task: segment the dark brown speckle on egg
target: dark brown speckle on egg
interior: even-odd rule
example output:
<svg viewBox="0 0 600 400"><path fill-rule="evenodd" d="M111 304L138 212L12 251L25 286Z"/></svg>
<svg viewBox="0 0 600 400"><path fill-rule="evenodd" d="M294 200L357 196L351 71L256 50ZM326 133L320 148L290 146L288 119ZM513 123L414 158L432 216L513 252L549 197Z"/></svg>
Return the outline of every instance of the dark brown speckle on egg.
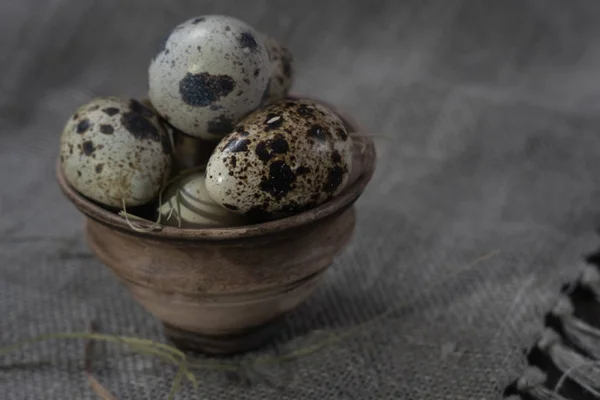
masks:
<svg viewBox="0 0 600 400"><path fill-rule="evenodd" d="M94 153L95 149L94 145L92 141L84 141L82 145L82 153L88 156L92 155Z"/></svg>
<svg viewBox="0 0 600 400"><path fill-rule="evenodd" d="M104 108L102 111L109 116L113 116L119 113L119 109L115 107L106 107L108 108Z"/></svg>
<svg viewBox="0 0 600 400"><path fill-rule="evenodd" d="M76 127L76 131L78 134L82 134L86 132L90 127L90 121L86 118L78 123Z"/></svg>
<svg viewBox="0 0 600 400"><path fill-rule="evenodd" d="M254 36L249 32L243 32L240 36L239 40L241 48L246 48L250 50L252 52L256 52L258 49L258 44Z"/></svg>
<svg viewBox="0 0 600 400"><path fill-rule="evenodd" d="M133 111L122 114L121 123L136 139L144 140L142 139L149 139L155 141L160 141L160 135L155 125L147 119L141 114Z"/></svg>
<svg viewBox="0 0 600 400"><path fill-rule="evenodd" d="M114 129L113 126L107 124L103 124L101 125L100 126L100 132L104 134L112 134L114 133Z"/></svg>
<svg viewBox="0 0 600 400"><path fill-rule="evenodd" d="M325 201L339 192L347 180L351 153L350 143L343 140L336 130L341 126L338 118L331 110L321 115L319 105L309 100L288 100L272 104L250 115L241 122L216 150L207 169L207 188L212 197L237 208L238 213L264 217L301 212ZM234 162L230 157L239 151Z"/></svg>
<svg viewBox="0 0 600 400"><path fill-rule="evenodd" d="M227 95L233 91L235 87L235 82L229 75L214 75L205 72L197 74L187 73L183 79L179 82L179 92L183 101L190 106L201 107L207 107L222 97Z"/></svg>

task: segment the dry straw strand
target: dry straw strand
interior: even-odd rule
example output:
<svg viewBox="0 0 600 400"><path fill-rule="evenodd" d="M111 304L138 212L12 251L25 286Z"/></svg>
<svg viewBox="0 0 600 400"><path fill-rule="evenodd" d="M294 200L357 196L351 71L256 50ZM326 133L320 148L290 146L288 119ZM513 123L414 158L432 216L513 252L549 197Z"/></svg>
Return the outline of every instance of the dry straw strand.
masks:
<svg viewBox="0 0 600 400"><path fill-rule="evenodd" d="M162 213L160 211L156 221L152 221L129 213L128 214L124 198L122 198L122 210L117 214L125 219L130 228L137 232L145 233L164 228L161 224ZM163 184L158 194L158 208L162 207L163 203L162 199L164 191L172 184L182 178L191 174L204 170L205 166L200 166L183 170ZM151 225L145 226L134 224L131 220L143 222ZM169 220L173 212L172 208L166 220ZM181 221L179 217L179 228L181 225Z"/></svg>
<svg viewBox="0 0 600 400"><path fill-rule="evenodd" d="M103 400L117 400L115 396L111 394L109 390L102 385L92 374L92 340L86 339L84 343L84 367L86 376L88 383L94 392ZM94 325L95 324L91 323L89 328L88 333L94 333Z"/></svg>

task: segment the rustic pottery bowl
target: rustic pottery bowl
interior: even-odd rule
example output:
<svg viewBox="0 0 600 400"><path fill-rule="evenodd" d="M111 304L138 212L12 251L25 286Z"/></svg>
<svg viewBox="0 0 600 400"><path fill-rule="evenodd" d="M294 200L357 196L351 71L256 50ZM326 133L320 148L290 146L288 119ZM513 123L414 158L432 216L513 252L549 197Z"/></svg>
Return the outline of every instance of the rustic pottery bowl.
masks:
<svg viewBox="0 0 600 400"><path fill-rule="evenodd" d="M67 183L59 162L57 166L58 183L64 194L86 218L86 238L93 252L118 278L127 288L135 300L163 323L165 334L175 345L183 349L215 354L225 354L245 351L260 345L276 333L278 317L297 306L310 295L335 257L351 238L355 222L354 204L365 188L374 173L376 155L372 140L365 136L356 135L357 126L345 117L344 121L355 143L354 165L350 183L341 194L326 203L308 211L286 218L259 224L228 228L186 229L166 227L150 232L139 232L132 229L122 217L97 205L81 195Z"/></svg>

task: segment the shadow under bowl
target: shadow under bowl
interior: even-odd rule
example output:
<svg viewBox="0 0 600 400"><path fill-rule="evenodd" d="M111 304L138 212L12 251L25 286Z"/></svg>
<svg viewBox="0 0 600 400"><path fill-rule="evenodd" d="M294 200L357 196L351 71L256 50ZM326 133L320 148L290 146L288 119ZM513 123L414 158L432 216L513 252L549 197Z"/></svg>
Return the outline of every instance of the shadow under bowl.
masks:
<svg viewBox="0 0 600 400"><path fill-rule="evenodd" d="M351 238L355 222L354 203L362 193L373 175L376 156L373 142L365 136L351 134L354 144L354 167L350 182L341 193L329 201L311 210L285 218L259 224L224 228L186 229L166 226L152 232L139 232L132 229L123 218L89 200L80 194L67 182L59 161L56 170L58 183L63 193L86 218L86 239L96 257L109 268L126 287L134 299L163 323L165 335L179 348L213 354L228 354L246 351L261 345L277 332L277 322L284 313L293 309L310 295L335 257ZM356 125L344 119L349 132L357 132Z"/></svg>

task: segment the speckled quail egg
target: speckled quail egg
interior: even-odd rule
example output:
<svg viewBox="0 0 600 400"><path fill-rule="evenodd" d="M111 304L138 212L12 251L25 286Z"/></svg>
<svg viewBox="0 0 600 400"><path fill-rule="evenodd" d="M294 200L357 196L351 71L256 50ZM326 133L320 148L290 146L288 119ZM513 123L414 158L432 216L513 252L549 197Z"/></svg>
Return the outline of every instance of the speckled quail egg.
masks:
<svg viewBox="0 0 600 400"><path fill-rule="evenodd" d="M201 167L205 167L211 154L217 143L213 141L209 141L189 136L162 119L161 120L171 143L172 151L172 176L186 170ZM156 112L156 111L149 99L145 99L141 102L146 105Z"/></svg>
<svg viewBox="0 0 600 400"><path fill-rule="evenodd" d="M164 47L152 61L149 68L149 97L158 112L171 124L180 130L192 136L217 141L230 132L235 124L243 117L258 107L265 93L271 73L271 67L268 50L257 32L246 23L229 16L212 15L190 19L175 28L166 41Z"/></svg>
<svg viewBox="0 0 600 400"><path fill-rule="evenodd" d="M176 226L183 228L194 228L223 227L241 225L244 223L243 217L227 210L212 200L206 191L204 171L200 171L192 174L187 175L172 184L168 187L163 195L163 202L159 209L161 216L161 223L165 225Z"/></svg>
<svg viewBox="0 0 600 400"><path fill-rule="evenodd" d="M134 99L126 100L113 97L98 98L79 108L66 124L61 137L60 158L66 179L75 189L85 196L107 206L121 207L124 200L126 206L142 205L153 199L158 193L171 171L171 147L167 136L157 114L152 110Z"/></svg>
<svg viewBox="0 0 600 400"><path fill-rule="evenodd" d="M271 104L286 97L291 89L294 80L293 57L289 50L275 39L266 35L260 36L265 44L266 44L271 62L271 76L269 82L267 91L263 100L263 104Z"/></svg>
<svg viewBox="0 0 600 400"><path fill-rule="evenodd" d="M192 137L186 134L169 124L165 124L166 131L173 138L173 173L175 174L182 171L203 166L205 167L216 145L215 141L208 141L203 139Z"/></svg>
<svg viewBox="0 0 600 400"><path fill-rule="evenodd" d="M352 143L340 118L330 109L313 101L300 99L281 101L256 111L244 119L235 128L234 132L223 139L213 153L207 166L206 186L209 194L217 202L228 209L258 220L272 219L306 210L326 201L340 192L347 183L352 164Z"/></svg>

